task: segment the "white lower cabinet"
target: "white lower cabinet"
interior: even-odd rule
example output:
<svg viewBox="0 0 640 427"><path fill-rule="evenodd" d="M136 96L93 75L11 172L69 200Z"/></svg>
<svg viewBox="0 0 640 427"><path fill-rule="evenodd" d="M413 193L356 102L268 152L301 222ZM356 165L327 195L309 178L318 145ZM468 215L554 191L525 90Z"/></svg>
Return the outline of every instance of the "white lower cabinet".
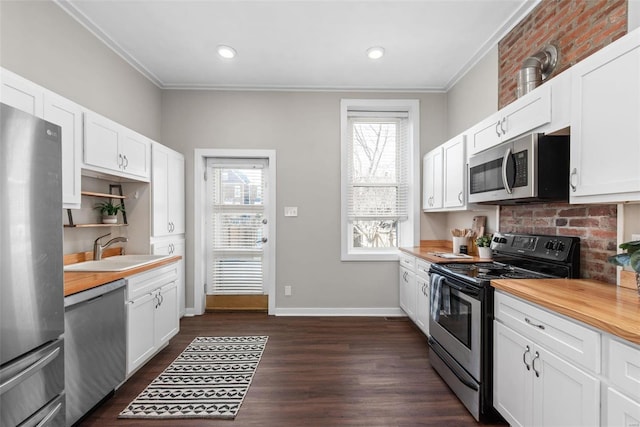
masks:
<svg viewBox="0 0 640 427"><path fill-rule="evenodd" d="M553 319L546 319L546 325L539 324L537 320L541 315L540 310L532 306L530 313L525 306L522 313L513 312L513 307L523 308L521 304L527 304L496 292L496 319L494 323L494 406L512 426L600 426L600 382L597 373L589 371L555 352L553 346L547 347L533 337L549 333L553 335ZM513 313L513 318L517 318L522 314L526 324L531 327L531 334L520 333L515 331L510 324L514 321L503 313ZM561 349L566 345L580 346L582 339L560 342L565 338L569 340L569 333L557 343ZM597 345L588 351L599 352L601 348ZM559 322L567 321L558 317ZM512 300L518 304L509 304Z"/></svg>
<svg viewBox="0 0 640 427"><path fill-rule="evenodd" d="M619 340L606 335L604 347L609 349L605 359L605 370L608 384L606 400L606 425L611 427L618 426L630 427L635 426L640 426L640 346L623 343Z"/></svg>
<svg viewBox="0 0 640 427"><path fill-rule="evenodd" d="M405 312L411 320L415 320L416 314L415 315L416 303L416 286L415 273L401 266L400 271L400 279L399 281L400 285L399 294L400 306Z"/></svg>
<svg viewBox="0 0 640 427"><path fill-rule="evenodd" d="M430 308L429 285L430 277L429 275L430 263L421 259L416 259L416 308L415 312L416 316L415 321L416 325L422 330L425 335L429 336L429 306Z"/></svg>
<svg viewBox="0 0 640 427"><path fill-rule="evenodd" d="M158 255L171 255L182 256L181 260L177 261L178 266L176 283L177 287L177 298L178 312L180 317L184 316L186 308L185 307L185 238L171 238L169 239L163 239L152 244L152 253Z"/></svg>
<svg viewBox="0 0 640 427"><path fill-rule="evenodd" d="M163 347L179 330L177 283L178 265L175 263L128 277L127 295L127 377L133 373Z"/></svg>
<svg viewBox="0 0 640 427"><path fill-rule="evenodd" d="M430 263L412 256L402 253L400 257L399 293L400 307L425 335L428 335L429 303L429 277L428 272L430 267Z"/></svg>

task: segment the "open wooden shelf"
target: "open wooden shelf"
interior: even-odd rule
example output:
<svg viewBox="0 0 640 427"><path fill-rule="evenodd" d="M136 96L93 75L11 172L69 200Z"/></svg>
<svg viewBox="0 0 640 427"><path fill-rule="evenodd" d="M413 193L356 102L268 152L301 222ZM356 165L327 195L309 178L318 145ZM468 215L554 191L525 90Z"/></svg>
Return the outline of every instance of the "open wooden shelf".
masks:
<svg viewBox="0 0 640 427"><path fill-rule="evenodd" d="M91 192L85 191L81 191L81 194L86 196L99 197L103 198L120 199L126 199L126 196L121 195L117 195L105 193Z"/></svg>
<svg viewBox="0 0 640 427"><path fill-rule="evenodd" d="M74 224L73 216L71 209L67 209L67 212L69 224L64 224L64 228L90 228L121 227L128 225L126 214L126 211L122 211L123 223L107 224L102 223ZM81 195L84 196L113 199L117 199L121 200L120 204L124 207L124 200L127 197L122 194L122 186L119 184L110 184L109 189L110 193L104 193L85 191L81 191ZM117 190L119 194L111 194L112 190Z"/></svg>
<svg viewBox="0 0 640 427"><path fill-rule="evenodd" d="M121 227L128 226L128 224L116 223L118 224L112 224L94 223L96 224L90 223L92 224L76 224L72 225L68 224L65 224L64 227L71 228L85 228L104 227Z"/></svg>

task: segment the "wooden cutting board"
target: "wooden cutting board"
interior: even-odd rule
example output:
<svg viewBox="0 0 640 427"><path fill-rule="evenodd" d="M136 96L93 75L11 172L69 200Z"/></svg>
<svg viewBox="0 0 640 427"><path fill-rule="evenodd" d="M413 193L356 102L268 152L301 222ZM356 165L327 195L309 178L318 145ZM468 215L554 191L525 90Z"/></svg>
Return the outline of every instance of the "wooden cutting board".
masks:
<svg viewBox="0 0 640 427"><path fill-rule="evenodd" d="M473 219L472 223L472 227L471 227L474 232L474 239L485 234L487 216L474 216Z"/></svg>

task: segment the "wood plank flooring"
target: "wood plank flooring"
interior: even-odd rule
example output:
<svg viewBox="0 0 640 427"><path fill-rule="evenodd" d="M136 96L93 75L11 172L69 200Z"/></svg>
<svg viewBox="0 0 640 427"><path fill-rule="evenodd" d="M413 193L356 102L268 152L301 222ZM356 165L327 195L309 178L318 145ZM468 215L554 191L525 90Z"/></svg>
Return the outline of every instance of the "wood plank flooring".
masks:
<svg viewBox="0 0 640 427"><path fill-rule="evenodd" d="M173 426L187 427L290 426L385 426L477 426L475 421L428 363L428 348L425 338L411 322L404 319L345 317L275 317L260 313L234 313L207 313L202 316L181 319L181 332L155 357L80 424L84 427ZM190 419L174 420L130 420L117 418L118 413L160 373L197 336L215 336L220 335L269 335L269 340L252 384L235 420Z"/></svg>

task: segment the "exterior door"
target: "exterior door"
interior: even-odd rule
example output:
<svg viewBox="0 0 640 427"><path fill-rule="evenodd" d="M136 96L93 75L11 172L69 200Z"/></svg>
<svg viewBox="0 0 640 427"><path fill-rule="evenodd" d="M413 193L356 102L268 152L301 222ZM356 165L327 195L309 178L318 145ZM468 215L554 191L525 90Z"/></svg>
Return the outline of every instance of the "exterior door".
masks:
<svg viewBox="0 0 640 427"><path fill-rule="evenodd" d="M269 220L267 216L267 173L268 163L267 159L252 159L210 158L207 162L207 285L207 309L267 309L267 292L266 281L270 241L267 235Z"/></svg>

